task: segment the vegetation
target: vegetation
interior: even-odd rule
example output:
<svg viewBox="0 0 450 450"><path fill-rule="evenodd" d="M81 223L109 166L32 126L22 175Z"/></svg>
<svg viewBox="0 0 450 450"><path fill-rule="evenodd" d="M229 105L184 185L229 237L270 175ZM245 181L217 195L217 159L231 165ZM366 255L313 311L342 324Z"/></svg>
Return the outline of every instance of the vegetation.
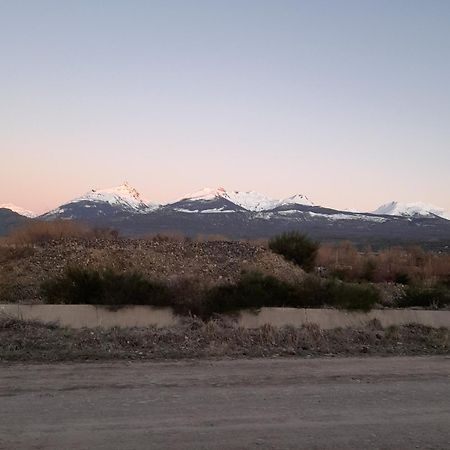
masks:
<svg viewBox="0 0 450 450"><path fill-rule="evenodd" d="M291 327L275 327L265 326L255 329L245 329L223 319L204 322L196 319L185 319L179 325L166 328L147 327L143 328L71 329L48 324L4 318L0 317L0 361L39 361L44 362L124 359L129 360L179 359L188 358L226 357L314 356L335 355L360 356L362 352L373 355L449 354L450 330L408 325L383 330L374 323L355 330L350 328L329 330L319 330L317 326Z"/></svg>
<svg viewBox="0 0 450 450"><path fill-rule="evenodd" d="M396 247L375 251L370 248L360 251L350 242L344 242L336 245L324 244L320 246L317 257L317 266L324 270L326 275L346 281L393 282L405 284L430 283L444 283L450 280L450 253L426 252L419 247Z"/></svg>
<svg viewBox="0 0 450 450"><path fill-rule="evenodd" d="M22 226L15 228L3 239L3 243L9 245L28 245L41 244L47 242L64 238L96 238L100 237L105 238L114 239L118 237L117 231L109 228L92 228L84 224L71 220L53 220L49 221L41 220L31 220Z"/></svg>
<svg viewBox="0 0 450 450"><path fill-rule="evenodd" d="M303 283L293 284L282 281L274 277L255 272L244 274L238 282L217 286L207 290L199 289L199 284L167 285L147 279L138 273L118 273L110 270L100 271L82 268L70 268L61 277L43 282L41 290L42 297L49 303L89 304L119 306L128 305L137 305L172 306L178 313L195 315L205 318L218 314L232 312L241 309L268 307L312 307L333 306L338 308L368 310L379 301L378 291L371 286L367 286L333 281L324 281L312 276L308 277Z"/></svg>
<svg viewBox="0 0 450 450"><path fill-rule="evenodd" d="M441 283L440 285L430 286L408 286L404 297L399 300L399 307L414 307L437 308L442 308L450 305L450 289Z"/></svg>
<svg viewBox="0 0 450 450"><path fill-rule="evenodd" d="M313 270L319 246L319 244L311 240L305 235L295 231L287 232L273 238L269 241L269 248L276 253L280 254L288 260L295 263L307 271Z"/></svg>
<svg viewBox="0 0 450 450"><path fill-rule="evenodd" d="M85 304L112 305L116 306L120 305L141 304L164 306L169 304L169 289L162 284L147 279L137 272L127 273L118 273L111 270L100 271L82 268L69 268L62 277L45 281L42 285L41 292L43 297L50 303Z"/></svg>

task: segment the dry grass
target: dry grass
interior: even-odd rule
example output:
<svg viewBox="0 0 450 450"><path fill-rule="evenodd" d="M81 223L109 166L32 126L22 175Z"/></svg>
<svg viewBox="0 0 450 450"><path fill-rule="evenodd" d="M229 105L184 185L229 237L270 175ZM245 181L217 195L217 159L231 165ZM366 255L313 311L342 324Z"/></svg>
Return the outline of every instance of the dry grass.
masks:
<svg viewBox="0 0 450 450"><path fill-rule="evenodd" d="M115 230L104 228L92 228L84 224L70 220L53 220L49 221L39 220L34 220L22 226L18 227L11 231L9 235L4 238L0 242L0 246L26 246L45 243L45 242L54 241L66 238L117 238L119 234Z"/></svg>
<svg viewBox="0 0 450 450"><path fill-rule="evenodd" d="M240 328L230 320L217 320L206 322L186 319L184 323L175 327L158 329L153 327L125 329L84 329L78 330L31 322L0 318L0 361L48 361L114 359L139 360L227 357L261 357L292 356L303 357L331 355L351 356L370 355L406 355L449 354L449 329L436 329L415 325L403 326L384 330L376 323L357 329L322 330L315 326L274 328L269 326L253 329Z"/></svg>
<svg viewBox="0 0 450 450"><path fill-rule="evenodd" d="M386 249L376 252L368 248L363 251L359 251L349 242L344 242L338 245L321 245L318 252L317 265L324 268L330 273L349 281L366 280L376 282L424 282L432 284L450 280L450 254L427 252L419 247L402 248L396 247Z"/></svg>

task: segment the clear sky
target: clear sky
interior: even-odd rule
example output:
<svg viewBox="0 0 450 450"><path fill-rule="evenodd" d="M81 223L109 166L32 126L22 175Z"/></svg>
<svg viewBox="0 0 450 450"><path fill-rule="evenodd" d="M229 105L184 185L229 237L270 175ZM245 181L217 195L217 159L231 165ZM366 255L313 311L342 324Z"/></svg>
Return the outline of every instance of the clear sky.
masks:
<svg viewBox="0 0 450 450"><path fill-rule="evenodd" d="M127 180L151 200L166 201L206 186L258 191L277 198L303 192L319 205L370 210L389 200L430 202L450 209L450 0L291 1L279 0L199 1L0 0L0 203L10 202L42 212L92 188L111 187Z"/></svg>

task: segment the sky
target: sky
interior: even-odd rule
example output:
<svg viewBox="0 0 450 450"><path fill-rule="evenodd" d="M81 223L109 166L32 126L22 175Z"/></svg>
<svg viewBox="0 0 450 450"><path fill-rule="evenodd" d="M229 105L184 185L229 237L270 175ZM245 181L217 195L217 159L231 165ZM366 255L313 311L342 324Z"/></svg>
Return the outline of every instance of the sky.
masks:
<svg viewBox="0 0 450 450"><path fill-rule="evenodd" d="M450 209L450 4L448 0L359 0L351 1L229 0L99 1L0 0L0 204L10 202L41 213L93 188L117 186L126 180L151 200L166 202L206 186L240 190L255 190L276 198L302 193L319 205L368 211L388 201L424 201Z"/></svg>

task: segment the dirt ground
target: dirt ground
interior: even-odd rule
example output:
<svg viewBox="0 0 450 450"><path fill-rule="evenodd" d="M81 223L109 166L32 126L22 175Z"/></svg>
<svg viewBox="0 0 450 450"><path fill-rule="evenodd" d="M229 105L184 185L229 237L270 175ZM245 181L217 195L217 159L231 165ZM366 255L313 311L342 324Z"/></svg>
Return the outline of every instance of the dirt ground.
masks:
<svg viewBox="0 0 450 450"><path fill-rule="evenodd" d="M176 282L182 279L198 280L205 285L236 281L243 271L255 270L289 281L301 281L304 276L303 270L279 256L264 247L236 241L208 241L202 242L186 240L174 241L165 241L138 239L96 239L92 240L80 239L63 239L29 247L9 248L0 246L0 302L39 303L39 287L44 280L60 275L68 266L89 267L97 269L110 268L119 271L137 271L150 278L169 282Z"/></svg>
<svg viewBox="0 0 450 450"><path fill-rule="evenodd" d="M153 360L199 358L219 358L223 357L244 358L289 356L295 357L382 355L419 355L450 354L450 329L437 329L416 325L412 325L382 329L376 322L362 329L344 329L322 330L315 326L275 328L266 326L256 329L240 329L231 319L222 319L206 322L187 318L182 325L168 328L96 329L72 329L4 318L0 320L0 361L60 361L120 359L129 360Z"/></svg>
<svg viewBox="0 0 450 450"><path fill-rule="evenodd" d="M450 448L450 357L395 357L391 358L343 358L186 361L165 363L121 362L41 365L31 364L0 365L0 449L28 449L238 449L446 449Z"/></svg>

